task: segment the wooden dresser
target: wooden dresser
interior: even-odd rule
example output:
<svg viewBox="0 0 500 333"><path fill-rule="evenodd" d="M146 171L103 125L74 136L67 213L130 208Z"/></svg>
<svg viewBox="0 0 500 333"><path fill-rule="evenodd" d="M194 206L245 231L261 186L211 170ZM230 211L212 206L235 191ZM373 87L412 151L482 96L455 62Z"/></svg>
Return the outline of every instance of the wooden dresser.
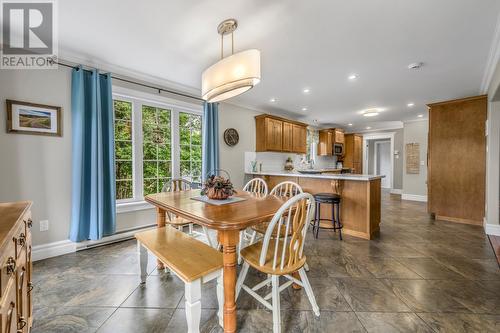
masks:
<svg viewBox="0 0 500 333"><path fill-rule="evenodd" d="M0 262L1 266L0 279L0 321L1 333L26 333L30 331L32 323L32 266L31 253L32 249L31 228L32 224L31 215L31 207L32 203L28 201L5 203L0 203Z"/></svg>

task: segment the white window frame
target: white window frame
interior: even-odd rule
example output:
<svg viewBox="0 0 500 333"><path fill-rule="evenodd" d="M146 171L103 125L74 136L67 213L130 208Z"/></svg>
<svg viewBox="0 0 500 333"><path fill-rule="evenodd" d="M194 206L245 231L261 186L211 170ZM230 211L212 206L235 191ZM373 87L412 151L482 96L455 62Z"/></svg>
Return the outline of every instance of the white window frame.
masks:
<svg viewBox="0 0 500 333"><path fill-rule="evenodd" d="M118 100L126 101L132 103L132 148L133 154L132 158L133 164L132 170L133 174L133 198L116 200L116 208L117 213L148 209L154 207L145 201L143 195L143 146L142 123L142 106L146 105L170 110L171 132L171 156L172 178L180 178L180 146L179 141L180 137L179 128L179 112L191 113L203 117L203 109L202 105L195 104L181 101L155 94L148 93L117 86L113 86L113 91L112 98Z"/></svg>

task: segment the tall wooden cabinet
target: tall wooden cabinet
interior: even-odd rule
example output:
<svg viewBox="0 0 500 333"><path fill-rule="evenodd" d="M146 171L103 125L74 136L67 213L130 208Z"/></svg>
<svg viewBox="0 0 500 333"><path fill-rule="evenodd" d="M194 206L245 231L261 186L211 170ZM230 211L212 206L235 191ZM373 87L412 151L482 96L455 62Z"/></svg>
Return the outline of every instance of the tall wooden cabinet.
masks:
<svg viewBox="0 0 500 333"><path fill-rule="evenodd" d="M486 151L485 123L487 118L487 95L437 103L429 104L428 163L428 209L430 213L434 214L436 219L465 223L482 225L485 212Z"/></svg>
<svg viewBox="0 0 500 333"><path fill-rule="evenodd" d="M344 133L344 129L334 128L332 129L325 129L319 131L319 139L317 153L320 156L330 156L334 155L333 149L335 143L341 144L345 144Z"/></svg>
<svg viewBox="0 0 500 333"><path fill-rule="evenodd" d="M358 174L362 174L362 151L363 139L362 135L354 134L345 134L345 142L344 151L345 153L343 159L343 167L350 168L352 173Z"/></svg>
<svg viewBox="0 0 500 333"><path fill-rule="evenodd" d="M31 215L31 202L17 202L13 203L0 203L0 262L1 266L0 279L0 324L2 333L25 333L29 332L32 324L32 279L31 234L30 229L32 224Z"/></svg>
<svg viewBox="0 0 500 333"><path fill-rule="evenodd" d="M302 123L275 116L264 114L255 117L256 121L256 151L259 152L271 151L278 152L287 152L305 154L307 147L306 141L307 135L307 125Z"/></svg>

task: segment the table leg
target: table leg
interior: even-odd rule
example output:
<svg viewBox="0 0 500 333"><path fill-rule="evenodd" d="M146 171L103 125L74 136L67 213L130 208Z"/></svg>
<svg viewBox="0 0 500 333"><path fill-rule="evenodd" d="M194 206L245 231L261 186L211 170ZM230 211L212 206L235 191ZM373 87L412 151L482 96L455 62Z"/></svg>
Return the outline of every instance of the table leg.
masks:
<svg viewBox="0 0 500 333"><path fill-rule="evenodd" d="M237 230L218 231L219 242L223 245L223 273L224 295L224 308L223 312L224 330L225 333L232 333L236 332L237 315L236 310L235 291L237 276L237 272L236 268L237 264L237 259L236 248L239 241L239 231Z"/></svg>
<svg viewBox="0 0 500 333"><path fill-rule="evenodd" d="M158 207L156 208L157 214L156 220L157 226L158 228L163 227L166 225L166 211L163 209ZM161 261L157 259L157 269L161 270L164 269L164 265Z"/></svg>

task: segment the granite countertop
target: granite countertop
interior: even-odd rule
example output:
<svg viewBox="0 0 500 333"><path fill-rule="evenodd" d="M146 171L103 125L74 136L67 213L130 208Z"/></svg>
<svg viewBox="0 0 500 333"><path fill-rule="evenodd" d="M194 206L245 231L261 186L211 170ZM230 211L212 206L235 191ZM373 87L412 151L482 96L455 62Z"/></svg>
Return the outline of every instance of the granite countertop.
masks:
<svg viewBox="0 0 500 333"><path fill-rule="evenodd" d="M246 174L255 175L263 175L274 176L303 177L310 178L331 179L346 180L365 181L369 181L384 178L384 175L378 175L356 174L304 174L300 173L297 171L289 171L291 172L283 171L264 171L260 172L246 172Z"/></svg>

